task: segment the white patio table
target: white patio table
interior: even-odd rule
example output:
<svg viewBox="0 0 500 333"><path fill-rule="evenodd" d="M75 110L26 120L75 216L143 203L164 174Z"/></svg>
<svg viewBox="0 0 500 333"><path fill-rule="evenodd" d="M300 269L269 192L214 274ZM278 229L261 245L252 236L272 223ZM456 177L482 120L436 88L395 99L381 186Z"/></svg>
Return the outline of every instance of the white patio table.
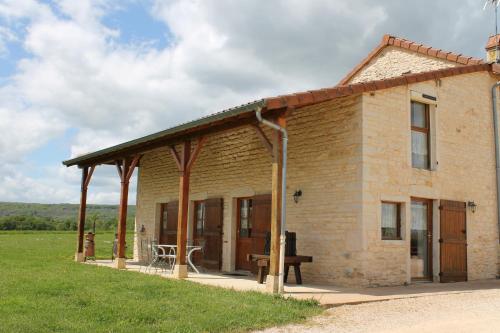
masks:
<svg viewBox="0 0 500 333"><path fill-rule="evenodd" d="M188 254L187 252L186 258L189 266L199 275L199 271L195 266L192 261L192 254L196 251L201 251L203 247L199 246L188 245L187 248ZM172 270L173 272L173 267L175 264L176 253L177 249L177 245L176 245L159 244L158 247L163 249L167 254L168 252L168 257L174 259L173 261Z"/></svg>

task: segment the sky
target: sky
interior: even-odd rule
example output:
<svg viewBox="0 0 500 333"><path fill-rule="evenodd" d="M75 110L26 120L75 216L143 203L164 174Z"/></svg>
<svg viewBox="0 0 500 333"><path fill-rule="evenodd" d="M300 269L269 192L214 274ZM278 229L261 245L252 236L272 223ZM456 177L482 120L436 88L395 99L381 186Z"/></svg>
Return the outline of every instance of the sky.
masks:
<svg viewBox="0 0 500 333"><path fill-rule="evenodd" d="M55 203L75 203L79 201L81 172L77 167L65 168L60 161L171 127L177 124L260 98L300 91L333 86L372 49L380 42L383 34L387 33L458 53L484 58L487 38L494 33L495 20L492 8L483 11L484 0L426 0L412 1L390 0L237 0L44 0L0 0L0 201ZM115 167L98 166L89 187L88 203L115 204L119 202L120 183ZM136 186L134 177L128 202L135 203Z"/></svg>

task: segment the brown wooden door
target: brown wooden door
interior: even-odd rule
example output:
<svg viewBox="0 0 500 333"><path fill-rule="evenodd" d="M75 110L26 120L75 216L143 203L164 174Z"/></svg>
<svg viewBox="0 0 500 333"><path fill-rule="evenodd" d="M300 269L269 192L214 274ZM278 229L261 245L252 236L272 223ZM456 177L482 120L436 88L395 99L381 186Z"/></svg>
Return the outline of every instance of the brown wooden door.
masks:
<svg viewBox="0 0 500 333"><path fill-rule="evenodd" d="M205 200L205 224L203 233L204 247L202 266L208 269L220 270L222 261L222 243L223 209L223 198L214 198Z"/></svg>
<svg viewBox="0 0 500 333"><path fill-rule="evenodd" d="M441 200L440 205L440 269L440 282L455 282L467 280L467 254L466 231L466 203L446 200Z"/></svg>
<svg viewBox="0 0 500 333"><path fill-rule="evenodd" d="M195 265L199 265L207 269L214 270L220 270L222 261L222 246L223 206L223 198L214 198L196 202L194 206L193 233L193 245L203 246L203 252L197 251L193 252L192 260Z"/></svg>
<svg viewBox="0 0 500 333"><path fill-rule="evenodd" d="M159 243L162 244L174 245L177 244L177 234L178 212L178 201L168 202L170 203L161 204L160 230L160 238Z"/></svg>
<svg viewBox="0 0 500 333"><path fill-rule="evenodd" d="M239 213L237 236L237 246L236 269L248 270L253 272L257 271L256 263L251 263L247 261L247 254L264 254L266 233L270 231L271 217L271 195L267 194L265 195L260 195L245 199L240 199L238 205ZM245 230L245 226L241 224L244 219L242 219L242 203L249 200L250 207L251 207L247 231Z"/></svg>

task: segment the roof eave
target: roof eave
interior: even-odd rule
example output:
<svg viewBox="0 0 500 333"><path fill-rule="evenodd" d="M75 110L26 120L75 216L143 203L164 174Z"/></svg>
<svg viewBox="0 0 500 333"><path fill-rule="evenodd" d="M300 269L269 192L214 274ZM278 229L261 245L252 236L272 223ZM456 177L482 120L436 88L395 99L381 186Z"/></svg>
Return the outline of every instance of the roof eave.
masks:
<svg viewBox="0 0 500 333"><path fill-rule="evenodd" d="M81 166L99 164L104 164L112 160L111 156L122 153L123 155L127 155L127 151L152 141L158 141L165 140L167 145L169 138L177 137L186 131L194 129L198 127L205 127L217 121L221 121L235 117L254 110L259 107L264 108L266 104L266 100L262 99L223 111L189 122L158 132L129 141L110 147L79 156L62 162L62 164L68 167L76 165ZM106 160L106 156L110 156L110 160ZM195 136L193 133L191 136Z"/></svg>

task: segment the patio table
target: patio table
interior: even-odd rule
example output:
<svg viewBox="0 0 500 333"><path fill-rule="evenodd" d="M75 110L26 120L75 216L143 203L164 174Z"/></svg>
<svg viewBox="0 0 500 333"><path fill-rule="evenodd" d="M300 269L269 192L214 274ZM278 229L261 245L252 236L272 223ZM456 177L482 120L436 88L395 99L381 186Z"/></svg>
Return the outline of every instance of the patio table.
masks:
<svg viewBox="0 0 500 333"><path fill-rule="evenodd" d="M199 246L196 246L188 245L187 248L188 253L187 253L186 257L188 265L199 275L199 271L195 266L192 261L192 254L196 251L201 251L203 247ZM169 251L169 255L173 255L174 259L174 263L175 265L175 260L177 248L177 245L175 245L162 244L157 246L160 247L164 249Z"/></svg>

